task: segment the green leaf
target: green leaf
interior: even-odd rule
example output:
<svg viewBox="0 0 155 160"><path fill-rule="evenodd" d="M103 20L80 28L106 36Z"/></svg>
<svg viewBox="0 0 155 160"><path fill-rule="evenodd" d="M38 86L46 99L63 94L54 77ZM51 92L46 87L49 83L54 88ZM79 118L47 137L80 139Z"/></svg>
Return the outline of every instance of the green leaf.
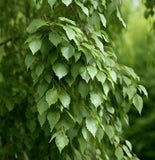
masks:
<svg viewBox="0 0 155 160"><path fill-rule="evenodd" d="M80 145L80 149L83 155L84 153L84 152L87 147L87 143L84 138L80 137L79 139L78 137L78 141Z"/></svg>
<svg viewBox="0 0 155 160"><path fill-rule="evenodd" d="M42 127L46 120L46 117L47 113L45 111L44 113L40 115L39 113L38 115L38 119L41 126Z"/></svg>
<svg viewBox="0 0 155 160"><path fill-rule="evenodd" d="M117 116L116 120L117 119L114 123L114 125L117 131L120 132L121 132L122 128L122 124Z"/></svg>
<svg viewBox="0 0 155 160"><path fill-rule="evenodd" d="M93 80L97 73L97 71L96 67L92 66L88 66L87 69L89 74L92 79Z"/></svg>
<svg viewBox="0 0 155 160"><path fill-rule="evenodd" d="M108 95L110 89L107 83L104 83L103 85L103 89L106 96Z"/></svg>
<svg viewBox="0 0 155 160"><path fill-rule="evenodd" d="M129 96L129 100L131 100L136 93L137 91L138 90L134 87L136 86L128 86L130 87L126 88L127 95Z"/></svg>
<svg viewBox="0 0 155 160"><path fill-rule="evenodd" d="M104 15L103 14L99 14L100 18L101 21L104 27L106 27L106 19Z"/></svg>
<svg viewBox="0 0 155 160"><path fill-rule="evenodd" d="M107 41L107 43L110 42L110 39L107 33L103 30L101 30L102 36L106 43Z"/></svg>
<svg viewBox="0 0 155 160"><path fill-rule="evenodd" d="M84 81L83 80L81 81L80 82L78 86L78 90L82 97L83 98L84 98L88 95L89 89L88 84Z"/></svg>
<svg viewBox="0 0 155 160"><path fill-rule="evenodd" d="M37 66L35 72L38 78L43 72L45 67L43 64L42 64L38 65Z"/></svg>
<svg viewBox="0 0 155 160"><path fill-rule="evenodd" d="M53 69L55 73L59 78L60 79L67 75L67 74L69 71L68 65L66 64L57 62L57 64L56 62L53 66Z"/></svg>
<svg viewBox="0 0 155 160"><path fill-rule="evenodd" d="M51 111L47 114L47 118L50 126L50 131L51 133L53 129L59 120L60 118L60 113L57 111Z"/></svg>
<svg viewBox="0 0 155 160"><path fill-rule="evenodd" d="M92 103L93 103L96 108L100 105L102 105L100 104L104 101L103 100L101 96L100 93L96 93L92 92L90 94L90 99Z"/></svg>
<svg viewBox="0 0 155 160"><path fill-rule="evenodd" d="M79 71L79 70L82 64L80 63L72 63L71 70L71 74L74 79L76 79L77 75L78 77Z"/></svg>
<svg viewBox="0 0 155 160"><path fill-rule="evenodd" d="M113 107L108 104L106 104L106 108L109 113L114 114L115 110Z"/></svg>
<svg viewBox="0 0 155 160"><path fill-rule="evenodd" d="M43 82L39 84L37 88L37 92L40 97L42 97L48 88L48 84L45 82Z"/></svg>
<svg viewBox="0 0 155 160"><path fill-rule="evenodd" d="M49 39L53 45L57 46L61 41L62 40L60 35L58 33L54 32L50 32L49 35Z"/></svg>
<svg viewBox="0 0 155 160"><path fill-rule="evenodd" d="M49 89L46 93L46 100L49 106L51 106L51 104L55 104L57 102L58 98L58 96L57 89L53 88L51 89Z"/></svg>
<svg viewBox="0 0 155 160"><path fill-rule="evenodd" d="M140 85L139 86L139 87L143 92L145 95L146 96L148 97L148 94L144 86Z"/></svg>
<svg viewBox="0 0 155 160"><path fill-rule="evenodd" d="M53 8L54 4L55 4L56 0L48 0L48 2L51 8Z"/></svg>
<svg viewBox="0 0 155 160"><path fill-rule="evenodd" d="M102 52L104 52L104 49L103 44L96 35L93 34L92 37L95 41L97 46L100 50Z"/></svg>
<svg viewBox="0 0 155 160"><path fill-rule="evenodd" d="M132 155L129 150L125 145L123 145L123 149L129 158L132 158Z"/></svg>
<svg viewBox="0 0 155 160"><path fill-rule="evenodd" d="M125 142L129 149L132 150L132 144L127 140L125 140Z"/></svg>
<svg viewBox="0 0 155 160"><path fill-rule="evenodd" d="M29 25L26 30L27 32L32 34L32 33L36 32L39 28L47 24L46 23L44 20L40 19L34 19Z"/></svg>
<svg viewBox="0 0 155 160"><path fill-rule="evenodd" d="M127 86L129 86L131 83L131 81L128 77L124 76L123 77L123 78Z"/></svg>
<svg viewBox="0 0 155 160"><path fill-rule="evenodd" d="M106 79L106 75L101 71L97 71L99 72L97 73L96 77L98 80L99 81L103 84L104 83Z"/></svg>
<svg viewBox="0 0 155 160"><path fill-rule="evenodd" d="M122 148L118 146L115 150L115 156L116 156L118 160L121 160L124 156L124 154Z"/></svg>
<svg viewBox="0 0 155 160"><path fill-rule="evenodd" d="M66 135L65 134L61 132L61 133L57 135L55 141L58 148L60 152L61 154L61 152L65 146L69 143L69 141Z"/></svg>
<svg viewBox="0 0 155 160"><path fill-rule="evenodd" d="M142 96L140 96L137 94L136 94L133 99L133 103L136 108L140 114L141 114L141 113L143 106L143 101L141 97Z"/></svg>
<svg viewBox="0 0 155 160"><path fill-rule="evenodd" d="M74 56L75 58L75 62L76 62L80 59L81 55L81 52L75 52Z"/></svg>
<svg viewBox="0 0 155 160"><path fill-rule="evenodd" d="M49 107L45 99L45 97L42 97L37 104L37 108L40 115L42 115L42 113L44 113Z"/></svg>
<svg viewBox="0 0 155 160"><path fill-rule="evenodd" d="M113 81L116 83L117 79L116 73L112 70L110 71L109 72L110 76L111 76Z"/></svg>
<svg viewBox="0 0 155 160"><path fill-rule="evenodd" d="M82 134L85 140L88 142L91 136L90 132L89 132L85 126L83 127L82 128Z"/></svg>
<svg viewBox="0 0 155 160"><path fill-rule="evenodd" d="M62 0L63 3L67 6L69 6L71 4L72 0Z"/></svg>
<svg viewBox="0 0 155 160"><path fill-rule="evenodd" d="M63 28L66 32L67 35L69 39L70 40L74 39L75 35L74 29L73 31L68 25L66 26L63 27Z"/></svg>
<svg viewBox="0 0 155 160"><path fill-rule="evenodd" d="M104 132L102 128L98 128L97 133L96 131L96 136L98 139L99 143L101 143L101 141L104 135Z"/></svg>
<svg viewBox="0 0 155 160"><path fill-rule="evenodd" d="M65 60L69 60L69 58L71 58L75 51L75 48L70 44L68 44L68 45L61 48L62 55L67 59Z"/></svg>
<svg viewBox="0 0 155 160"><path fill-rule="evenodd" d="M90 77L86 68L87 67L82 66L79 71L82 78L88 83L88 82L90 78Z"/></svg>
<svg viewBox="0 0 155 160"><path fill-rule="evenodd" d="M73 25L77 25L76 24L74 21L64 17L59 17L58 19L65 22L69 23Z"/></svg>
<svg viewBox="0 0 155 160"><path fill-rule="evenodd" d="M89 15L88 7L87 9L81 2L77 1L75 1L76 3L88 17Z"/></svg>
<svg viewBox="0 0 155 160"><path fill-rule="evenodd" d="M110 126L105 126L105 131L107 135L109 138L110 139L114 136L115 132L114 134L114 128L113 127L109 125Z"/></svg>
<svg viewBox="0 0 155 160"><path fill-rule="evenodd" d="M50 63L53 65L54 63L58 58L58 53L56 52L52 52L54 53L50 53L49 56Z"/></svg>
<svg viewBox="0 0 155 160"><path fill-rule="evenodd" d="M25 63L27 67L27 69L29 69L35 60L35 57L31 54L27 54L25 59Z"/></svg>
<svg viewBox="0 0 155 160"><path fill-rule="evenodd" d="M33 41L29 43L29 47L32 52L33 56L39 49L40 51L41 45L42 43L40 39L35 39L37 40L33 40Z"/></svg>
<svg viewBox="0 0 155 160"><path fill-rule="evenodd" d="M69 94L67 94L64 90L60 90L62 91L59 93L59 98L62 104L65 108L69 108L69 105L71 101Z"/></svg>
<svg viewBox="0 0 155 160"><path fill-rule="evenodd" d="M118 7L117 10L117 15L118 19L123 23L121 24L125 27L123 28L126 28L126 25L120 14Z"/></svg>
<svg viewBox="0 0 155 160"><path fill-rule="evenodd" d="M98 121L95 119L91 117L87 117L86 120L86 126L87 128L94 137L95 137L96 132L98 128Z"/></svg>

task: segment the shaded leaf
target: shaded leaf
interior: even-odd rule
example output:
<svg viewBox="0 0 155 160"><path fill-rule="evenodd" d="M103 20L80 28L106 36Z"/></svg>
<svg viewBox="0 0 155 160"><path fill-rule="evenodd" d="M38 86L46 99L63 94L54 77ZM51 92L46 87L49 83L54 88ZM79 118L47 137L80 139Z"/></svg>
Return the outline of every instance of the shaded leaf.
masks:
<svg viewBox="0 0 155 160"><path fill-rule="evenodd" d="M44 113L49 107L45 99L45 97L42 97L37 104L37 108L40 115L42 115L42 113Z"/></svg>
<svg viewBox="0 0 155 160"><path fill-rule="evenodd" d="M31 54L27 54L25 59L25 63L27 67L27 69L29 69L35 60L34 56Z"/></svg>
<svg viewBox="0 0 155 160"><path fill-rule="evenodd" d="M53 45L57 46L61 41L62 40L60 35L58 33L54 32L50 32L49 35L49 39Z"/></svg>
<svg viewBox="0 0 155 160"><path fill-rule="evenodd" d="M48 2L51 8L53 8L54 4L55 4L56 0L48 0Z"/></svg>
<svg viewBox="0 0 155 160"><path fill-rule="evenodd" d="M60 113L57 111L50 111L49 113L48 111L47 117L50 127L50 131L51 133L53 129L58 121L59 121L60 117Z"/></svg>

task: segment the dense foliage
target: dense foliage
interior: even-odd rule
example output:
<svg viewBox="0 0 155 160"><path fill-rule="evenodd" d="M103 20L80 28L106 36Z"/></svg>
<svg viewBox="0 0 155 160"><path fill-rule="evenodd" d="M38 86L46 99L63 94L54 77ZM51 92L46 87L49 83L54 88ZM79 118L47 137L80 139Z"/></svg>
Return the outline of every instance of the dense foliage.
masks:
<svg viewBox="0 0 155 160"><path fill-rule="evenodd" d="M138 85L139 78L131 68L117 63L116 55L112 49L110 39L107 33L111 36L110 24L118 20L119 25L126 27L119 11L120 1L100 0L82 0L78 1L66 0L58 0L38 1L34 2L29 0L19 1L8 1L1 0L0 5L1 12L0 19L1 45L0 84L0 129L0 148L0 159L41 159L45 160L52 159L71 160L90 159L119 160L123 159L128 160L135 160L139 158L132 152L132 148L131 143L121 137L122 128L128 124L128 118L127 113L132 105L141 113L143 102L140 93L148 94L142 85Z"/></svg>

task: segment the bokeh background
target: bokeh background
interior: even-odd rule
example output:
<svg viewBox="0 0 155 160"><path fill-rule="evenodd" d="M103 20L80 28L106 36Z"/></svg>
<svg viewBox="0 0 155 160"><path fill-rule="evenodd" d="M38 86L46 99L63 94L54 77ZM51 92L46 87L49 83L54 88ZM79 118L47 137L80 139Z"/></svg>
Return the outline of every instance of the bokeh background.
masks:
<svg viewBox="0 0 155 160"><path fill-rule="evenodd" d="M121 9L122 13L124 19L127 24L127 30L123 29L119 35L114 35L115 41L115 45L114 47L117 52L118 60L121 63L134 68L135 72L140 76L141 80L141 84L145 86L148 92L148 98L144 98L144 107L141 116L133 109L129 112L130 126L125 129L124 136L132 142L134 151L138 156L142 160L155 160L155 24L154 26L155 18L155 1L153 0L144 1L138 0L124 0L124 2Z"/></svg>

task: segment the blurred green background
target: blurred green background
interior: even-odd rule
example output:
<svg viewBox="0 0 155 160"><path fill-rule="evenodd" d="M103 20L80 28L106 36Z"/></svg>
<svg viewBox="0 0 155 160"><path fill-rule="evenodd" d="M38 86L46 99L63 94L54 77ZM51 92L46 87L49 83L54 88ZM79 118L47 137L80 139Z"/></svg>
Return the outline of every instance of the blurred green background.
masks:
<svg viewBox="0 0 155 160"><path fill-rule="evenodd" d="M141 82L146 88L149 94L148 99L144 97L144 106L141 117L133 108L129 114L130 123L130 127L125 129L124 135L132 142L133 146L133 150L138 156L142 160L155 160L155 31L154 27L155 15L155 1L153 0L144 1L136 0L125 0L121 9L122 13L124 19L127 24L127 29L125 30L123 29L120 34L114 36L115 38L115 45L114 47L117 52L118 59L119 63L125 64L128 66L133 67L136 72L141 78Z"/></svg>

